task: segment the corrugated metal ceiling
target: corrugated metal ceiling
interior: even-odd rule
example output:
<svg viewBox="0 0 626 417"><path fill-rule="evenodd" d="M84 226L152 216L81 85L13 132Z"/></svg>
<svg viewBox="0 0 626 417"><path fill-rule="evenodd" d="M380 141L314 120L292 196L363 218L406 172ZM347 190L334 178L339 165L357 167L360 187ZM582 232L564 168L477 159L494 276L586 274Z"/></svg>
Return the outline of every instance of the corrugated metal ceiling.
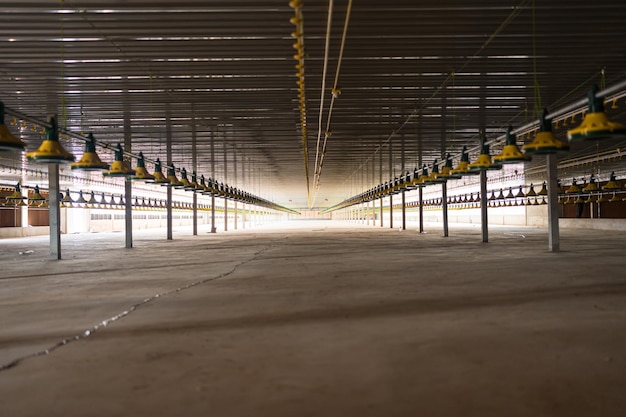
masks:
<svg viewBox="0 0 626 417"><path fill-rule="evenodd" d="M509 124L519 127L535 119L540 104L553 109L584 97L593 83L613 84L626 79L626 6L623 1L464 1L353 1L337 83L341 90L328 120L331 91L335 78L348 1L302 0L308 162L311 196L307 197L302 131L292 33L294 10L287 1L180 1L144 0L111 1L69 0L61 1L4 1L0 6L0 97L7 107L42 120L50 113L59 113L61 124L74 132L92 132L101 143L116 144L129 134L133 152L143 151L148 159L166 159L168 123L171 127L172 164L214 176L242 189L255 190L284 206L331 205L417 165L420 160L427 164L447 151L456 156L464 144L476 146L478 130L483 127L491 138L501 135ZM313 190L317 139L323 141L328 124L330 130L317 195ZM613 143L575 145L569 159L624 145ZM21 133L30 150L37 148L42 136L28 128ZM609 111L616 120L626 121L626 102ZM78 156L82 153L82 143L73 140L65 145ZM581 175L590 171L587 165L577 170L568 167L567 175ZM322 90L325 51L328 55L323 105ZM332 2L330 35L326 51L329 6ZM535 96L535 78L540 86L541 98ZM556 133L564 138L566 128L560 127Z"/></svg>

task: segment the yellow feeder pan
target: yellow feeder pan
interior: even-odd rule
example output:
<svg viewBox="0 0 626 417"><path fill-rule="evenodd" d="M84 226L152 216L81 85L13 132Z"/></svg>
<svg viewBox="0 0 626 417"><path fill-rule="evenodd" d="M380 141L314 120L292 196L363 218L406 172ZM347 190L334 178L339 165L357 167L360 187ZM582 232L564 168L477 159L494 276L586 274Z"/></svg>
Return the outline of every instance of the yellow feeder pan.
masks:
<svg viewBox="0 0 626 417"><path fill-rule="evenodd" d="M152 183L161 184L165 184L169 183L169 179L166 178L162 171L162 168L161 163L159 158L158 157L155 163L155 171L153 175L153 179L151 180L147 180L147 182Z"/></svg>
<svg viewBox="0 0 626 417"><path fill-rule="evenodd" d="M610 180L603 186L602 187L603 190L620 190L622 187L620 185L616 180L614 172L612 172L610 178Z"/></svg>
<svg viewBox="0 0 626 417"><path fill-rule="evenodd" d="M467 152L467 148L468 147L464 146L462 152L460 161L457 167L450 172L449 179L459 179L463 177L469 175L476 175L480 173L476 171L470 171L469 166L469 156Z"/></svg>
<svg viewBox="0 0 626 417"><path fill-rule="evenodd" d="M4 119L5 115L4 108L4 103L0 101L0 151L23 151L25 148L25 143L18 138L13 135L8 128L5 123Z"/></svg>
<svg viewBox="0 0 626 417"><path fill-rule="evenodd" d="M41 195L40 190L38 186L35 186L33 193L28 197L29 205L34 206L40 206L43 201L47 200Z"/></svg>
<svg viewBox="0 0 626 417"><path fill-rule="evenodd" d="M608 195L606 194L602 194L597 200L598 203L609 202L610 200Z"/></svg>
<svg viewBox="0 0 626 417"><path fill-rule="evenodd" d="M75 160L75 156L66 151L60 143L58 137L58 125L55 117L48 117L48 124L51 126L46 128L46 138L37 150L26 154L28 160L34 162L39 163L60 164L72 162Z"/></svg>
<svg viewBox="0 0 626 417"><path fill-rule="evenodd" d="M66 207L72 207L73 200L72 200L69 189L67 189L66 192L65 196L61 198L60 203L61 201L61 206Z"/></svg>
<svg viewBox="0 0 626 417"><path fill-rule="evenodd" d="M162 185L164 185L175 188L183 188L183 184L178 179L176 176L174 164L170 167L168 167L168 171L167 177L168 183L164 184Z"/></svg>
<svg viewBox="0 0 626 417"><path fill-rule="evenodd" d="M424 179L428 177L428 173L425 163L422 168L420 174L419 172L417 178L414 177L413 182L412 180L412 185L416 187L422 187L426 184L424 184Z"/></svg>
<svg viewBox="0 0 626 417"><path fill-rule="evenodd" d="M603 97L596 97L598 87L594 85L588 95L589 105L589 109L582 122L578 127L567 131L567 136L570 141L583 140L589 140L606 139L618 137L622 137L626 135L626 125L616 122L610 120L604 109Z"/></svg>
<svg viewBox="0 0 626 417"><path fill-rule="evenodd" d="M200 181L200 185L204 185L204 191L202 191L202 194L207 195L213 195L214 193L213 186L213 182L211 178L208 179L208 182L202 174Z"/></svg>
<svg viewBox="0 0 626 417"><path fill-rule="evenodd" d="M508 164L531 161L531 157L523 154L516 143L516 135L512 133L512 128L513 127L509 126L506 133L506 140L505 145L502 150L500 154L496 155L493 159L494 163L499 164Z"/></svg>
<svg viewBox="0 0 626 417"><path fill-rule="evenodd" d="M76 201L76 203L81 204L86 204L87 202L87 200L85 200L82 189L80 192L79 190L79 197Z"/></svg>
<svg viewBox="0 0 626 417"><path fill-rule="evenodd" d="M135 175L136 171L131 168L128 164L123 158L123 151L121 146L118 142L117 148L115 152L115 159L108 171L103 172L104 177L131 177Z"/></svg>
<svg viewBox="0 0 626 417"><path fill-rule="evenodd" d="M436 179L440 182L444 182L448 179L450 178L452 170L453 170L452 166L452 162L450 158L450 154L448 153L447 152L444 165L442 168L441 172L440 172L436 175Z"/></svg>
<svg viewBox="0 0 626 417"><path fill-rule="evenodd" d="M613 193L613 197L608 201L611 202L618 202L622 201L622 198L620 197L615 193Z"/></svg>
<svg viewBox="0 0 626 417"><path fill-rule="evenodd" d="M6 197L6 199L10 204L17 205L25 199L27 197L23 197L21 191L21 187L19 183L17 183L15 187L14 192L10 195Z"/></svg>
<svg viewBox="0 0 626 417"><path fill-rule="evenodd" d="M89 133L88 138L85 144L85 150L80 160L80 161L71 163L69 167L73 170L84 170L88 171L93 170L105 170L109 169L109 165L103 162L99 157L96 152L95 145L95 139L92 133Z"/></svg>
<svg viewBox="0 0 626 417"><path fill-rule="evenodd" d="M591 175L589 184L588 184L581 190L584 192L594 192L599 190L595 181L595 179L593 175Z"/></svg>
<svg viewBox="0 0 626 417"><path fill-rule="evenodd" d="M194 189L187 177L187 173L185 168L182 168L181 171L181 177L180 182L182 185L181 189L182 188L186 190Z"/></svg>
<svg viewBox="0 0 626 417"><path fill-rule="evenodd" d="M199 180L200 192L203 194L210 194L211 190L208 186L205 179L204 175L201 175Z"/></svg>
<svg viewBox="0 0 626 417"><path fill-rule="evenodd" d="M145 166L145 161L143 153L139 152L137 163L135 170L135 175L129 178L132 180L140 180L152 182L155 180L155 176L149 173Z"/></svg>
<svg viewBox="0 0 626 417"><path fill-rule="evenodd" d="M501 164L492 163L491 157L489 153L489 145L484 143L481 147L481 152L476 161L470 164L469 165L469 170L478 172L488 170L497 170L502 168Z"/></svg>
<svg viewBox="0 0 626 417"><path fill-rule="evenodd" d="M572 184L567 190L566 188L565 193L571 194L572 193L577 193L581 192L581 190L580 186L578 186L575 179L574 178Z"/></svg>
<svg viewBox="0 0 626 417"><path fill-rule="evenodd" d="M87 202L90 208L95 208L98 204L98 202L95 197L95 192L93 191L92 190L90 194L90 198Z"/></svg>
<svg viewBox="0 0 626 417"><path fill-rule="evenodd" d="M197 181L197 175L195 171L192 171L191 177L191 181L189 182L189 186L184 188L186 192L187 191L194 191L192 192L200 191L200 187Z"/></svg>
<svg viewBox="0 0 626 417"><path fill-rule="evenodd" d="M552 130L552 119L546 119L548 112L545 108L540 119L540 124L539 131L532 142L523 146L522 150L525 154L534 155L543 155L556 153L560 151L569 151L569 144L558 139Z"/></svg>

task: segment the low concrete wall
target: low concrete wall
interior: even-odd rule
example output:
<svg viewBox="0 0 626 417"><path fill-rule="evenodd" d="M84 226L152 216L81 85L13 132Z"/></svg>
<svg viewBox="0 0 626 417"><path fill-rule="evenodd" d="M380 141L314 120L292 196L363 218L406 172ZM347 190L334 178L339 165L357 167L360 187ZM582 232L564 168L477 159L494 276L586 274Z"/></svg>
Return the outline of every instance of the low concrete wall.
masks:
<svg viewBox="0 0 626 417"><path fill-rule="evenodd" d="M10 227L0 228L0 239L5 238L16 238L34 236L49 235L49 226L37 226L35 227Z"/></svg>
<svg viewBox="0 0 626 417"><path fill-rule="evenodd" d="M626 219L586 219L582 218L578 219L574 218L575 219L568 218L568 219L559 219L559 227L566 229L586 229L603 230L622 231L626 231Z"/></svg>

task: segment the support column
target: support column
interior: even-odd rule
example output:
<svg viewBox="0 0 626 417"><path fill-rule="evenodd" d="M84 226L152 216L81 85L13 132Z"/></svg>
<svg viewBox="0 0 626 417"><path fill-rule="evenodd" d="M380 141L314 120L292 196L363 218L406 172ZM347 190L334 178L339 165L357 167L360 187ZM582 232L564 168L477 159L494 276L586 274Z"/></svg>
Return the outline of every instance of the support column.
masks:
<svg viewBox="0 0 626 417"><path fill-rule="evenodd" d="M166 126L166 151L167 163L170 168L173 165L172 158L172 137L171 116L171 112L169 106L166 109L166 118L165 122ZM167 227L167 240L173 240L173 225L172 194L172 187L167 185L167 202L166 213L167 221L166 219Z"/></svg>
<svg viewBox="0 0 626 417"><path fill-rule="evenodd" d="M442 185L442 199L443 221L443 227L444 237L448 237L448 214L447 191L447 182L444 181Z"/></svg>
<svg viewBox="0 0 626 417"><path fill-rule="evenodd" d="M193 103L191 104L192 114L191 127L192 167L193 173L197 175L197 135L195 113L195 107ZM192 225L192 232L193 236L198 236L198 216L197 191L193 190L192 210L193 214Z"/></svg>
<svg viewBox="0 0 626 417"><path fill-rule="evenodd" d="M198 216L197 209L197 194L194 190L193 195L192 205L193 215L193 235L196 236L198 235L198 221L197 214Z"/></svg>
<svg viewBox="0 0 626 417"><path fill-rule="evenodd" d="M418 205L419 211L418 209L419 215L419 233L424 233L424 228L423 207L423 187L419 187L418 190L418 196L419 202L418 200L419 207Z"/></svg>
<svg viewBox="0 0 626 417"><path fill-rule="evenodd" d="M215 140L213 131L211 131L210 147L211 155L211 174L213 182L214 189L217 186L215 174L216 173L215 166L215 148L214 144ZM216 233L216 222L215 199L215 195L213 192L211 195L211 233Z"/></svg>
<svg viewBox="0 0 626 417"><path fill-rule="evenodd" d="M389 196L389 216L390 228L393 229L393 196L391 193Z"/></svg>
<svg viewBox="0 0 626 417"><path fill-rule="evenodd" d="M487 173L485 169L480 172L480 191L481 213L482 239L483 244L488 242L488 215L487 211L488 207L487 194Z"/></svg>
<svg viewBox="0 0 626 417"><path fill-rule="evenodd" d="M167 192L166 212L167 236L167 240L173 240L173 225L172 194L172 187L167 185Z"/></svg>
<svg viewBox="0 0 626 417"><path fill-rule="evenodd" d="M133 228L132 199L132 184L130 179L125 179L125 230L125 248L133 248Z"/></svg>
<svg viewBox="0 0 626 417"><path fill-rule="evenodd" d="M226 141L225 136L223 136L224 162L224 185L226 190L226 188L228 179L227 176L228 171L227 162L227 152ZM224 231L228 231L228 200L225 196L224 199Z"/></svg>
<svg viewBox="0 0 626 417"><path fill-rule="evenodd" d="M402 230L406 230L406 202L405 191L407 190L404 190L403 189L401 198L402 197L401 201L402 205Z"/></svg>
<svg viewBox="0 0 626 417"><path fill-rule="evenodd" d="M557 159L555 154L548 154L546 157L547 166L548 182L547 186L548 190L548 213L549 251L556 252L560 250L559 214L558 195L557 170Z"/></svg>
<svg viewBox="0 0 626 417"><path fill-rule="evenodd" d="M48 164L49 211L50 245L50 259L61 260L61 234L60 201L59 196L60 192L59 181L59 166L56 164Z"/></svg>
<svg viewBox="0 0 626 417"><path fill-rule="evenodd" d="M133 203L132 196L132 184L130 179L125 178L125 248L133 248L133 226L132 203ZM128 99L128 90L125 88L124 101L124 149L127 153L132 151L131 131L130 106ZM129 166L133 166L130 162L130 158L122 157L129 162Z"/></svg>

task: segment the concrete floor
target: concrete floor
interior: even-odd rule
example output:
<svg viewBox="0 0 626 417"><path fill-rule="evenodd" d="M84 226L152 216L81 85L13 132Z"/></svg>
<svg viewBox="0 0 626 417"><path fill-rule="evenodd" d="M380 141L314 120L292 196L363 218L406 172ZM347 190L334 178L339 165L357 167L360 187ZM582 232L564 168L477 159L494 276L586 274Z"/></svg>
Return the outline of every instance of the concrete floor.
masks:
<svg viewBox="0 0 626 417"><path fill-rule="evenodd" d="M187 230L175 232L175 241L166 241L164 231L135 231L135 249L123 249L124 235L117 233L63 236L64 261L47 261L47 237L0 241L0 367L0 415L4 416L362 416L624 416L626 407L626 233L599 231L562 231L561 253L547 252L547 230L528 228L490 228L490 243L482 245L479 227L451 227L449 238L443 238L439 228L428 228L426 233L326 221L292 222L280 229L258 228L194 236Z"/></svg>

